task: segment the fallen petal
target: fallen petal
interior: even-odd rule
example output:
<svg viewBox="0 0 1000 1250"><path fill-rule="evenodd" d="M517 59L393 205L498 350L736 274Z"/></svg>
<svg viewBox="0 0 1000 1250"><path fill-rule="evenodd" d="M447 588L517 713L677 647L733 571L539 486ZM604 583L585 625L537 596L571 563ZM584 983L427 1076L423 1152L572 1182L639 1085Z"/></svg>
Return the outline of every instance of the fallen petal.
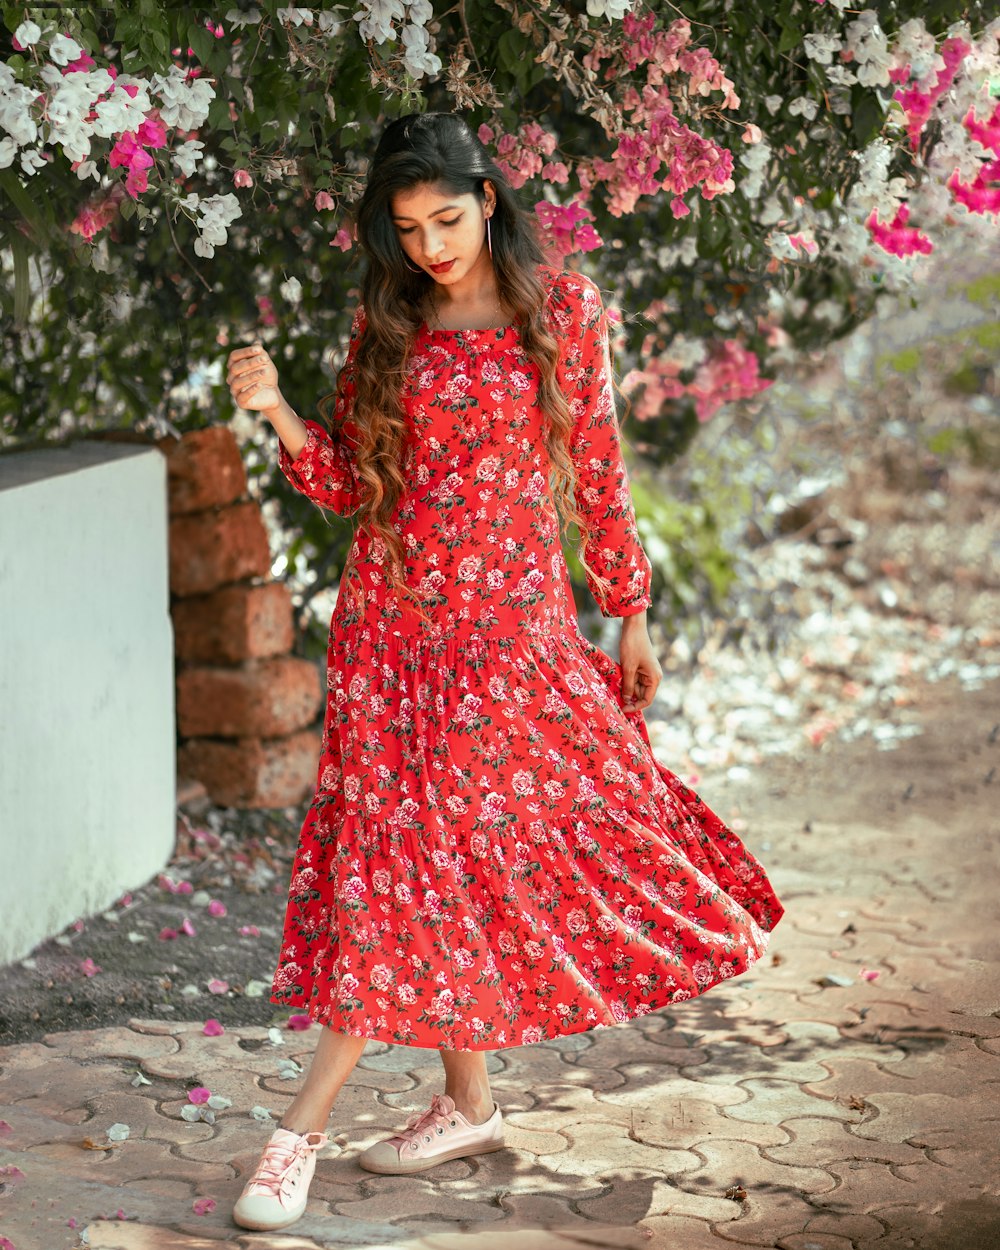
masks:
<svg viewBox="0 0 1000 1250"><path fill-rule="evenodd" d="M207 982L207 988L210 993L217 994L225 994L229 988L229 984L225 980L214 978Z"/></svg>
<svg viewBox="0 0 1000 1250"><path fill-rule="evenodd" d="M273 1122L273 1118L268 1110L262 1106L256 1105L251 1109L250 1113L251 1117L260 1122Z"/></svg>
<svg viewBox="0 0 1000 1250"><path fill-rule="evenodd" d="M216 899L212 899L208 904L207 910L211 915L221 917L227 915L227 909L224 903Z"/></svg>
<svg viewBox="0 0 1000 1250"><path fill-rule="evenodd" d="M196 936L196 930L193 924L186 915L180 927L181 931L190 936Z"/></svg>
<svg viewBox="0 0 1000 1250"><path fill-rule="evenodd" d="M218 1036L225 1032L224 1026L216 1018L209 1018L205 1023L202 1031L204 1035L211 1036Z"/></svg>
<svg viewBox="0 0 1000 1250"><path fill-rule="evenodd" d="M123 1141L128 1138L130 1131L129 1126L123 1123L114 1123L107 1131L108 1139L114 1141Z"/></svg>
<svg viewBox="0 0 1000 1250"><path fill-rule="evenodd" d="M205 1215L213 1211L217 1205L215 1200L209 1197L197 1199L193 1202L193 1210L196 1215Z"/></svg>
<svg viewBox="0 0 1000 1250"><path fill-rule="evenodd" d="M0 1168L0 1197L12 1192L20 1182L25 1179L25 1175L21 1169L15 1165L7 1165Z"/></svg>
<svg viewBox="0 0 1000 1250"><path fill-rule="evenodd" d="M212 1095L210 1090L206 1087L194 1087L188 1093L189 1101L193 1104L202 1104L207 1102Z"/></svg>
<svg viewBox="0 0 1000 1250"><path fill-rule="evenodd" d="M814 978L814 982L822 987L832 986L843 987L851 987L854 983L854 978L840 974L828 973L818 978Z"/></svg>
<svg viewBox="0 0 1000 1250"><path fill-rule="evenodd" d="M293 1030L300 1031L311 1028L312 1020L308 1015L300 1014L294 1014L288 1017L287 1027Z"/></svg>

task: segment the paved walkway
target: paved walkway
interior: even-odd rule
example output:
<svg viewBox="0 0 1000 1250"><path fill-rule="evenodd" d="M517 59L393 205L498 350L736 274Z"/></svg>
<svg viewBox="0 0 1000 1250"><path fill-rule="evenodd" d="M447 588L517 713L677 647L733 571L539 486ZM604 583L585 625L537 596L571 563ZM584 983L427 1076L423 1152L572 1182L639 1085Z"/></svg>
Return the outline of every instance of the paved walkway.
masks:
<svg viewBox="0 0 1000 1250"><path fill-rule="evenodd" d="M128 1026L63 1034L0 1049L0 1245L22 1250L203 1250L225 1244L245 1250L298 1250L345 1246L405 1250L563 1250L598 1247L710 1250L746 1246L801 1250L992 1250L1000 1244L1000 952L997 939L997 800L1000 796L1000 701L996 684L973 694L933 689L920 713L928 730L887 752L869 742L829 743L811 761L769 761L766 776L751 783L700 782L705 798L727 818L738 813L789 909L757 969L686 1004L616 1027L490 1055L496 1097L505 1110L509 1149L412 1178L376 1177L357 1166L357 1150L398 1126L441 1085L436 1053L370 1043L330 1119L338 1143L320 1158L306 1217L283 1234L252 1234L231 1224L230 1208L270 1129L249 1114L258 1105L278 1116L299 1082L279 1076L279 1059L309 1060L318 1026L273 1045L266 1029L249 1027L206 1038L200 1023L137 1019ZM182 1118L187 1092L198 1085L231 1100L212 1124ZM106 1135L113 1124L129 1125L128 1139L111 1146Z"/></svg>

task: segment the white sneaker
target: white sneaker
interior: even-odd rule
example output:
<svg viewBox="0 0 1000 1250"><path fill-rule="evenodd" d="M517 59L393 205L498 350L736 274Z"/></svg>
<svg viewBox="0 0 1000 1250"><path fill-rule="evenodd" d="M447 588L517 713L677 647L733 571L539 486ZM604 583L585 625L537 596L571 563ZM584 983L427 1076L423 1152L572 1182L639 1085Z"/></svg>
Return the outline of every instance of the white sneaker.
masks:
<svg viewBox="0 0 1000 1250"><path fill-rule="evenodd" d="M233 1220L242 1227L257 1230L273 1230L292 1223L301 1217L306 1207L309 1186L316 1167L316 1152L328 1144L330 1139L326 1133L316 1132L300 1135L280 1127L274 1130L255 1171L245 1186L233 1209Z"/></svg>
<svg viewBox="0 0 1000 1250"><path fill-rule="evenodd" d="M422 1171L447 1160L499 1150L505 1145L501 1110L495 1102L492 1115L481 1125L473 1125L457 1110L451 1096L434 1094L430 1109L410 1116L405 1129L390 1138L376 1142L361 1153L358 1159L360 1166L374 1173L397 1175Z"/></svg>

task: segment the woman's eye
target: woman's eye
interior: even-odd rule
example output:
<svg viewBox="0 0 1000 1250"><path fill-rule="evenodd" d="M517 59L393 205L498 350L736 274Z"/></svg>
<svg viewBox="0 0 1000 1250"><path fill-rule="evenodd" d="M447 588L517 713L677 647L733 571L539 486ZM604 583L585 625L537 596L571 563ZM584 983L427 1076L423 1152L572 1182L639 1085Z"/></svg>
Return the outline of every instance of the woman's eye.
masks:
<svg viewBox="0 0 1000 1250"><path fill-rule="evenodd" d="M457 224L461 220L461 216L454 219L446 221L444 220L440 223L446 226L452 226ZM401 235L407 235L413 232L413 228L405 228L397 227L398 231Z"/></svg>

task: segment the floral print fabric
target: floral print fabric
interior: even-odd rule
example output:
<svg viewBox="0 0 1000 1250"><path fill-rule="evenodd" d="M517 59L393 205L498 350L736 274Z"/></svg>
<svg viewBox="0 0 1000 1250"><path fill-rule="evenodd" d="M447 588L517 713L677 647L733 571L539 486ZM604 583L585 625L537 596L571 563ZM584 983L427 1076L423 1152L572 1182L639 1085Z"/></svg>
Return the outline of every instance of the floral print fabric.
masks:
<svg viewBox="0 0 1000 1250"><path fill-rule="evenodd" d="M359 527L350 550L330 628L327 701L315 797L305 817L293 869L272 999L345 1033L423 1047L500 1049L621 1022L691 997L744 971L762 955L783 909L755 856L694 791L654 757L641 711L622 710L621 668L580 632L549 484L536 368L522 351L516 328L451 331L420 326L402 391L409 432L404 468L408 488L393 519L407 549L407 584L419 593L429 624L390 586L384 544ZM612 585L606 598L587 580L605 616L627 616L649 606L651 568L639 540L613 400L607 318L597 287L584 276L543 267L549 322L560 341L559 385L570 403L577 504L592 527L585 557ZM365 498L351 456L352 359L366 322L359 307L338 386L333 435L316 421L294 461L279 441L278 466L294 486L325 509L349 517Z"/></svg>

